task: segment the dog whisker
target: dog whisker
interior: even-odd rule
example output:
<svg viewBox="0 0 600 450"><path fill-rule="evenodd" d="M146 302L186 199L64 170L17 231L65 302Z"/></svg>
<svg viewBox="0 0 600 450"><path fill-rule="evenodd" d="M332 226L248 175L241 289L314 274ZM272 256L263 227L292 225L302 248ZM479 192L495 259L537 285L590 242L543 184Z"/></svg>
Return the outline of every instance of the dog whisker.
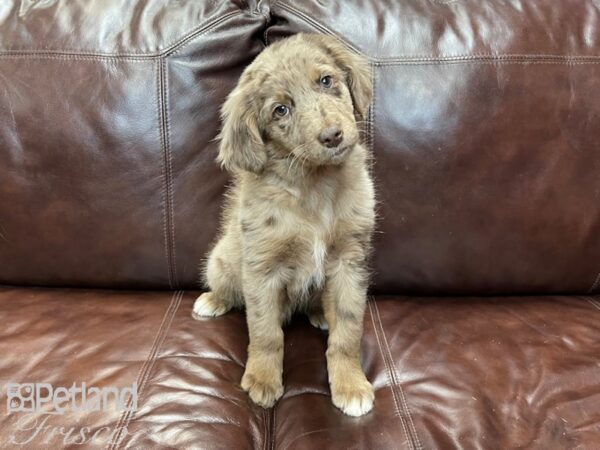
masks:
<svg viewBox="0 0 600 450"><path fill-rule="evenodd" d="M302 156L304 152L305 151L301 151L297 153L296 153L298 149L302 147L302 145L301 145L292 150L292 159L290 164L288 167L287 175L290 176L291 169L293 168L294 163L298 161Z"/></svg>
<svg viewBox="0 0 600 450"><path fill-rule="evenodd" d="M290 176L294 163L302 162L304 158L308 157L308 153L307 151L306 144L300 144L291 151L292 159L288 168L287 175ZM302 164L302 173L304 176L303 162Z"/></svg>
<svg viewBox="0 0 600 450"><path fill-rule="evenodd" d="M304 165L306 161L307 161L309 156L308 152L305 152L305 156L302 158L301 165L301 169L304 176Z"/></svg>

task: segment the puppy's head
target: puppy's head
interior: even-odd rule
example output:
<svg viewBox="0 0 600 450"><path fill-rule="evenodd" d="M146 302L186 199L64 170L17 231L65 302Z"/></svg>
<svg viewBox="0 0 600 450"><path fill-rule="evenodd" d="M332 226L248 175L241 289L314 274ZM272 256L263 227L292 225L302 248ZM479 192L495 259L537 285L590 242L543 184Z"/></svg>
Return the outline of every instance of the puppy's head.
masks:
<svg viewBox="0 0 600 450"><path fill-rule="evenodd" d="M334 38L322 35L300 34L274 44L263 51L243 73L236 88L228 97L222 108L223 125L218 159L227 170L243 170L259 173L266 167L269 158L286 159L296 159L305 164L316 166L342 163L360 139L357 122L365 118L372 94L372 79L367 61L350 51Z"/></svg>

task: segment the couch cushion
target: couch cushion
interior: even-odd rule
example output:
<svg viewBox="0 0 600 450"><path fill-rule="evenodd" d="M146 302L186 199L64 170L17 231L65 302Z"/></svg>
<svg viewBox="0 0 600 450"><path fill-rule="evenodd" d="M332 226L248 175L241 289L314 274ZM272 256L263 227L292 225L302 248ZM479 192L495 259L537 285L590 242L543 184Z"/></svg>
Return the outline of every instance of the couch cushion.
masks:
<svg viewBox="0 0 600 450"><path fill-rule="evenodd" d="M304 318L297 318L285 329L284 396L271 411L253 405L239 386L246 357L247 333L243 314L235 311L217 319L198 322L189 318L196 293L91 291L9 288L0 288L0 381L3 405L7 399L6 383L51 383L54 387L85 383L89 386L112 387L138 386L138 409L134 412L74 413L47 416L48 431L32 434L33 422L42 423L44 416L14 412L0 415L0 448L14 448L13 442L30 440L27 448L77 448L78 431L88 426L87 443L93 448L110 448L107 442L116 428L114 448L286 448L375 448L379 449L462 448L598 448L600 444L600 381L597 376L600 357L600 297L435 298L377 297L370 301L366 316L362 356L366 372L376 389L376 406L370 414L358 419L345 416L330 403L325 362L326 333L312 328ZM75 431L65 442L65 433L73 427ZM98 432L96 443L90 440Z"/></svg>
<svg viewBox="0 0 600 450"><path fill-rule="evenodd" d="M242 1L140 0L29 2L8 0L0 6L0 206L0 283L24 285L156 288L198 287L198 266L215 234L226 177L214 162L219 121L218 110L227 93L233 88L241 71L264 46L255 36L267 20L258 9Z"/></svg>
<svg viewBox="0 0 600 450"><path fill-rule="evenodd" d="M279 0L272 5L273 24L268 31L269 42L301 30L336 35L357 51L371 58L374 76L374 101L368 122L380 208L374 262L377 293L461 294L588 292L600 291L600 176L600 96L589 94L600 91L600 6L596 0L558 2L554 0L493 2L476 0L339 1L335 2Z"/></svg>
<svg viewBox="0 0 600 450"><path fill-rule="evenodd" d="M89 386L123 388L137 382L142 388L143 382L152 372L154 364L175 314L181 305L181 292L143 293L26 289L0 287L0 318L2 325L0 332L0 383L2 387L2 406L6 408L0 418L0 448L58 448L75 447L81 428L90 427L86 442L97 448L103 448L110 439L110 435L118 426L121 413L115 410L103 412L68 412L63 415L48 415L15 412L7 415L7 383L49 383L56 388L85 383ZM47 425L53 430L63 427L74 430L69 440L58 432L34 433L38 425ZM97 432L97 439L91 442L91 436Z"/></svg>

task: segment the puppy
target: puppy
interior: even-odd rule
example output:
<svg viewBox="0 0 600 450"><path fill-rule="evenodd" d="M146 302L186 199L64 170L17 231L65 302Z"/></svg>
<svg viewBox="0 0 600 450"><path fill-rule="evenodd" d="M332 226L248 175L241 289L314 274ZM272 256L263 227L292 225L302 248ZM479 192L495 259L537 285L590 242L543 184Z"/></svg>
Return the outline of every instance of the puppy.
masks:
<svg viewBox="0 0 600 450"><path fill-rule="evenodd" d="M219 316L236 307L245 307L249 334L248 358L241 385L255 403L270 408L283 393L282 374L284 340L282 325L296 310L306 313L313 325L329 329L327 363L332 402L347 415L360 416L372 409L374 398L373 388L364 375L359 358L368 280L367 260L374 223L374 190L367 166L370 155L360 141L358 123L365 119L372 94L372 82L368 64L333 38L319 35L299 34L276 43L265 49L243 73L238 84L222 107L222 127L218 160L235 178L226 202L221 237L209 255L204 274L209 291L195 300L193 317Z"/></svg>

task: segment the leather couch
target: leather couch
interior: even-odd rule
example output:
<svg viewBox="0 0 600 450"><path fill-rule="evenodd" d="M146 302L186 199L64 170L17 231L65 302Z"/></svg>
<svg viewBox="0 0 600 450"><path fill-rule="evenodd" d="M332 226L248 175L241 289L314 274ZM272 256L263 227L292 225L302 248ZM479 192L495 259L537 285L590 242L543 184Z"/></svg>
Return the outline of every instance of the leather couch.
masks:
<svg viewBox="0 0 600 450"><path fill-rule="evenodd" d="M4 410L0 417L0 448L356 449L599 449L600 445L600 5L597 0L347 0L177 0L4 0L0 5L0 385ZM370 59L375 82L374 100L365 129L365 141L372 151L379 202L371 294L366 315L362 357L365 370L376 390L375 410L360 419L345 416L330 403L325 360L326 334L299 317L285 329L284 396L270 411L254 406L239 386L246 355L247 332L242 312L199 323L190 318L192 303L200 290L198 267L215 235L227 177L215 164L219 106L245 66L270 42L300 31L333 34ZM55 387L85 382L89 386L137 386L137 409L54 413L8 412L8 383L48 383Z"/></svg>

